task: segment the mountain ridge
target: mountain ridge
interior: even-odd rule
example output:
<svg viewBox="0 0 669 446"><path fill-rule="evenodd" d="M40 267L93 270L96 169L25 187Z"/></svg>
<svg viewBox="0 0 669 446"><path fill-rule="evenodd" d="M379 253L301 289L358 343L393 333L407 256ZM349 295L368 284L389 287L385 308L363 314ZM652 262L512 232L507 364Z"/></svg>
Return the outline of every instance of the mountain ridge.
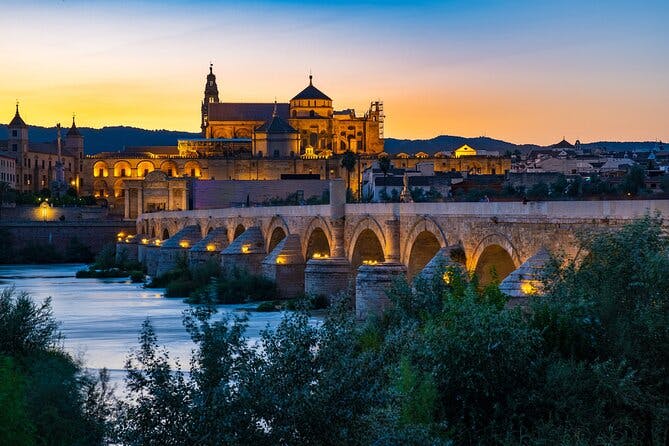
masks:
<svg viewBox="0 0 669 446"><path fill-rule="evenodd" d="M189 139L202 137L200 133L161 129L162 130L150 130L127 126L106 126L101 128L77 127L85 141L86 154L94 154L102 152L116 152L121 151L127 146L157 146L176 145L178 139ZM385 151L391 154L403 152L411 154L422 151L432 154L438 151L451 151L465 144L469 145L479 150L499 151L501 153L518 150L525 153L531 149L550 147L533 144L517 144L498 139L487 137L466 137L450 135L441 135L428 139L411 139L385 138ZM580 144L584 148L600 148L611 151L649 151L658 147L658 143L654 141L598 141ZM30 139L38 142L56 140L56 127L29 126ZM7 124L0 124L0 135L6 134ZM63 128L63 135L67 133L67 128Z"/></svg>

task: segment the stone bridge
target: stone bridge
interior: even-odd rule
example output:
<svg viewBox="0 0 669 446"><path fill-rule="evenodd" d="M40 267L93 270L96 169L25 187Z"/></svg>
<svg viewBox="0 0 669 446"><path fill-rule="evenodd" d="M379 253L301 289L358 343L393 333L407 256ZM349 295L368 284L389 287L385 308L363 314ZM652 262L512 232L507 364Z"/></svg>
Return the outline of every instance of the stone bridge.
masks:
<svg viewBox="0 0 669 446"><path fill-rule="evenodd" d="M212 259L225 269L240 268L274 279L284 296L292 296L302 292L330 295L337 292L355 289L357 311L361 316L386 304L384 288L395 275L406 275L409 281L419 274L434 273L437 262L457 262L469 271L477 273L482 284L489 283L496 275L509 295L516 296L531 294L533 287L527 283L548 252L560 252L569 257L576 257L576 235L578 231L602 227L618 226L649 213L669 214L669 201L652 200L543 202L403 203L345 204L345 190L342 180L332 180L330 205L216 209L212 210L161 212L144 214L137 219L137 236L118 243L129 256L136 256L147 265L150 275L161 274L174 267L179 256L187 257L191 267Z"/></svg>

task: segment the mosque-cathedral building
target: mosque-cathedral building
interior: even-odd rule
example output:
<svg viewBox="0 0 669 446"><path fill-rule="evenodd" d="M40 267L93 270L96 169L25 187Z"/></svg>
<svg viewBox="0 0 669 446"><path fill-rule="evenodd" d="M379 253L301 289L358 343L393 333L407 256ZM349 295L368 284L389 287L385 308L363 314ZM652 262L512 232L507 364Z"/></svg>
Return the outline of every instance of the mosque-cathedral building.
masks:
<svg viewBox="0 0 669 446"><path fill-rule="evenodd" d="M384 152L384 115L382 101L373 101L365 114L359 117L353 109L334 110L332 99L315 86L311 74L307 86L288 102L247 103L221 102L216 77L210 64L200 111L201 138L178 140L175 146L126 146L123 151L100 153L83 157L84 141L73 122L64 139L62 154L66 180L82 195L93 195L107 200L113 212L124 215L124 206L139 201L144 211L188 208L187 188L190 179L243 180L276 180L300 175L319 179L347 178L347 172L341 165L340 155L349 150L359 157L351 179L351 189L357 191L364 171ZM0 149L15 154L19 190L36 192L50 184L57 155L55 143L37 144L28 141L27 126L20 117L17 106L16 116L9 125L9 138L5 147L0 140ZM391 157L394 166L401 169L414 169L419 163L433 163L435 172L467 172L471 174L501 174L510 169L510 160L506 158L483 156L458 157L420 152L412 155L402 154ZM141 183L152 171L162 171L160 187L169 190L169 197L151 204L149 195L128 189L128 185ZM157 179L154 173L146 181Z"/></svg>

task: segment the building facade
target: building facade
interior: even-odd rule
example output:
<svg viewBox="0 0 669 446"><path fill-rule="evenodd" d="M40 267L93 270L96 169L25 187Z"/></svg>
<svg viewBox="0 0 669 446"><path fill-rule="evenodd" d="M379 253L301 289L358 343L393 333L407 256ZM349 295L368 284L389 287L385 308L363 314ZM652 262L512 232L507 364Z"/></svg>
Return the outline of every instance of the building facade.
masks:
<svg viewBox="0 0 669 446"><path fill-rule="evenodd" d="M84 185L83 181L84 162L84 141L73 119L71 128L67 132L63 140L58 136L56 141L48 142L30 142L28 126L19 114L19 107L17 103L15 116L8 125L8 139L0 142L0 154L15 159L15 187L18 191L36 193L46 188L51 188L52 184L57 180L59 163L62 163L62 171L64 179L68 186L73 187L79 192Z"/></svg>
<svg viewBox="0 0 669 446"><path fill-rule="evenodd" d="M0 153L0 182L7 183L12 189L16 189L16 160L12 157L5 154Z"/></svg>
<svg viewBox="0 0 669 446"><path fill-rule="evenodd" d="M298 156L309 152L325 157L342 153L348 150L361 154L378 154L384 151L383 132L384 115L382 101L372 101L368 110L363 116L357 116L353 109L334 110L333 100L313 85L313 77L309 75L309 85L296 95L287 103L240 103L220 102L218 88L212 66L207 77L202 105L201 125L204 139L250 139L254 142L252 152L254 156L278 157L283 156ZM277 118L292 128L290 147L267 151L265 146L254 143L257 139L262 140L262 134L271 121ZM297 147L294 146L293 138L298 141Z"/></svg>

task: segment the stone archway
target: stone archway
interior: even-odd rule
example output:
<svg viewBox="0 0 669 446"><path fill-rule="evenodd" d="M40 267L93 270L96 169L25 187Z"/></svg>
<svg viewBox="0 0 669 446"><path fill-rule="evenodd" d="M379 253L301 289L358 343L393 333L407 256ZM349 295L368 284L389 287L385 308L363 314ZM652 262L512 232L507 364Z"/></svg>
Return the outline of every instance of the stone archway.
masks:
<svg viewBox="0 0 669 446"><path fill-rule="evenodd" d="M233 240L240 236L242 234L246 231L246 229L244 225L240 223L235 227L233 235Z"/></svg>
<svg viewBox="0 0 669 446"><path fill-rule="evenodd" d="M331 256L331 249L330 244L326 235L322 228L316 227L310 232L306 245L306 252L305 259L329 257Z"/></svg>
<svg viewBox="0 0 669 446"><path fill-rule="evenodd" d="M351 249L350 262L353 269L355 270L364 263L381 263L385 261L385 256L381 241L376 233L372 229L364 228L356 237Z"/></svg>
<svg viewBox="0 0 669 446"><path fill-rule="evenodd" d="M441 249L448 246L448 241L445 235L437 223L432 218L425 216L415 223L405 238L406 241L401 252L401 262L408 266L410 261L410 257L417 241L418 237L425 232L429 233L436 239Z"/></svg>
<svg viewBox="0 0 669 446"><path fill-rule="evenodd" d="M348 246L348 257L350 264L356 268L360 265L354 265L354 258L356 251L356 245L362 234L367 233L366 237L369 237L368 231L374 234L376 241L380 244L381 256L385 260L385 247L387 246L384 232L381 226L372 218L366 217L356 225L352 235L347 239L351 241ZM372 260L370 259L362 259L365 260Z"/></svg>
<svg viewBox="0 0 669 446"><path fill-rule="evenodd" d="M287 235L284 229L280 226L276 226L269 235L267 239L266 237L267 243L267 248L266 252L271 253L276 247Z"/></svg>
<svg viewBox="0 0 669 446"><path fill-rule="evenodd" d="M310 222L303 234L302 238L302 251L305 259L313 258L313 254L316 253L323 255L331 256L334 242L332 236L329 225L327 223L322 217L315 217ZM320 230L317 236L318 240L313 239L316 230ZM315 245L312 243L318 243ZM312 245L310 249L310 244Z"/></svg>
<svg viewBox="0 0 669 446"><path fill-rule="evenodd" d="M509 252L501 246L497 244L492 244L485 247L478 257L474 271L478 278L480 286L485 286L493 282L500 282L516 269L517 265L514 262Z"/></svg>
<svg viewBox="0 0 669 446"><path fill-rule="evenodd" d="M437 253L442 248L442 244L434 234L427 230L422 230L415 238L413 242L406 262L407 270L407 277L409 281L423 270L423 269Z"/></svg>

